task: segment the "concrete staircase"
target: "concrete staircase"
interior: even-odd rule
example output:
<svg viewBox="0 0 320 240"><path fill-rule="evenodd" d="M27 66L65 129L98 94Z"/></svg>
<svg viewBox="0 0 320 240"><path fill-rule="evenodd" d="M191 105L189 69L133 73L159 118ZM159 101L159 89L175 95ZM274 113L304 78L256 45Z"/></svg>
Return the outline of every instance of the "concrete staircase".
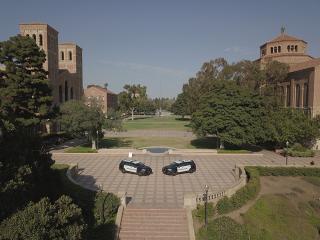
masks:
<svg viewBox="0 0 320 240"><path fill-rule="evenodd" d="M186 210L184 209L170 209L166 208L152 209L135 208L128 207L124 211L121 223L119 238L119 240L189 240L187 217Z"/></svg>

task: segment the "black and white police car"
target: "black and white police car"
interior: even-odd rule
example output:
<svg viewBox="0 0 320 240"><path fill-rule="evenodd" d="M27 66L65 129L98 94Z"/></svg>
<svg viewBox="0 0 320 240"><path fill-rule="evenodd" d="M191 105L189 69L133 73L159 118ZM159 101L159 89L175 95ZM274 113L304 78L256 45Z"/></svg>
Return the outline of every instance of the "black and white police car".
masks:
<svg viewBox="0 0 320 240"><path fill-rule="evenodd" d="M123 173L132 173L136 174L140 176L144 176L149 175L152 173L152 169L148 166L147 166L143 163L135 160L129 159L125 159L127 160L122 160L120 164L119 165L119 170Z"/></svg>
<svg viewBox="0 0 320 240"><path fill-rule="evenodd" d="M193 160L179 160L174 162L169 165L162 168L162 172L167 175L174 175L182 173L192 173L196 171L196 166Z"/></svg>

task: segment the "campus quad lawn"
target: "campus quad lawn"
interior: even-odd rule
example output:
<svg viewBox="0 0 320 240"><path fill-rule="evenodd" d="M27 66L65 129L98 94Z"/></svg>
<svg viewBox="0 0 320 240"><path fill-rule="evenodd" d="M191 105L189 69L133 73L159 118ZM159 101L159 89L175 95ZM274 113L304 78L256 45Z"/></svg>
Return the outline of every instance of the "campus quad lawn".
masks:
<svg viewBox="0 0 320 240"><path fill-rule="evenodd" d="M167 116L161 117L155 116L142 118L142 117L134 119L133 121L129 119L125 120L123 123L124 129L129 130L139 130L143 129L150 130L154 129L155 130L168 130L187 131L191 131L191 129L189 126L190 121L187 119L182 120L182 119L177 116L171 115L173 116Z"/></svg>

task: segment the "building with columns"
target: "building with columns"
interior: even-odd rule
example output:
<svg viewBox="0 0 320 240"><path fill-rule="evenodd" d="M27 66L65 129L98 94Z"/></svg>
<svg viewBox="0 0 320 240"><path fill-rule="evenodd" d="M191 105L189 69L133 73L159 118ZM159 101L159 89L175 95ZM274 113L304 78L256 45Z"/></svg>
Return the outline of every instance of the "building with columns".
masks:
<svg viewBox="0 0 320 240"><path fill-rule="evenodd" d="M284 82L280 83L280 92L284 106L289 107L302 109L313 117L320 114L320 58L315 58L307 54L308 44L306 41L288 35L282 30L281 34L273 40L267 42L260 47L260 57L257 61L260 63L262 68L266 65L268 61L278 61L289 65L289 73L287 78Z"/></svg>
<svg viewBox="0 0 320 240"><path fill-rule="evenodd" d="M46 54L46 61L43 66L46 71L48 71L48 78L51 85L53 97L53 104L58 105L71 99L81 99L83 92L83 83L82 60L82 49L74 43L59 43L58 38L58 31L49 25L44 23L23 23L19 25L20 29L20 34L24 36L28 36L34 39L37 44Z"/></svg>

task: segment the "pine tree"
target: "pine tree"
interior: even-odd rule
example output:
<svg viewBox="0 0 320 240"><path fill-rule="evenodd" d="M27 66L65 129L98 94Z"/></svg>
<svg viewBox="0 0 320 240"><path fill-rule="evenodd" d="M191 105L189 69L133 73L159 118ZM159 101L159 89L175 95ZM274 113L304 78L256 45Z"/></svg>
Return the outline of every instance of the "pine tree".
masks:
<svg viewBox="0 0 320 240"><path fill-rule="evenodd" d="M0 118L6 128L10 130L33 127L39 124L43 120L48 118L52 101L51 91L48 78L47 77L48 73L43 68L43 64L47 58L43 50L40 50L32 38L17 35L6 41L0 43Z"/></svg>

